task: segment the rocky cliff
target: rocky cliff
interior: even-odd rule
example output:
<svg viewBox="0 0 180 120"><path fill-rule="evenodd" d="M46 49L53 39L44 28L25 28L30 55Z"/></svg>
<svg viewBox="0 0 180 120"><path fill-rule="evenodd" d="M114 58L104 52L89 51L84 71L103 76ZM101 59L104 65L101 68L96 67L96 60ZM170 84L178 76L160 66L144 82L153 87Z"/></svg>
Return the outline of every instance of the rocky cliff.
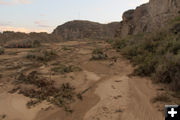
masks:
<svg viewBox="0 0 180 120"><path fill-rule="evenodd" d="M106 24L102 24L94 22L86 21L74 20L76 21L71 21L59 26L54 30L52 34L60 37L64 40L82 39L83 38L95 38L99 39L110 38L114 37L116 29L118 28L119 23L113 22L115 23Z"/></svg>
<svg viewBox="0 0 180 120"><path fill-rule="evenodd" d="M150 0L149 3L141 5L134 10L130 10L125 12L123 15L123 21L121 21L119 25L120 27L118 28L115 36L118 37L124 37L128 35L141 33L146 32L151 32L160 28L164 27L169 20L173 18L177 15L180 14L180 0Z"/></svg>
<svg viewBox="0 0 180 120"><path fill-rule="evenodd" d="M170 19L174 19L175 16L180 15L180 0L150 0L149 3L141 5L135 9L127 10L129 11L124 12L122 21L118 23L103 24L87 21L71 21L59 26L54 30L53 35L57 36L63 39L64 40L68 40L86 38L105 38L120 37L122 38L128 35L132 35L140 33L149 32L151 32L163 27L167 24Z"/></svg>

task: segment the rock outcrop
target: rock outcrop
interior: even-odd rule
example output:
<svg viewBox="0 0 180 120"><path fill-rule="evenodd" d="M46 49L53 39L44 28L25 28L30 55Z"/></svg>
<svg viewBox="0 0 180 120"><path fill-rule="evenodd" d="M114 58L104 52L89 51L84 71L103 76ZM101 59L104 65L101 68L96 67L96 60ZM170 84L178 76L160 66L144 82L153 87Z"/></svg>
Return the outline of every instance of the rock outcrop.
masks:
<svg viewBox="0 0 180 120"><path fill-rule="evenodd" d="M71 21L59 26L54 30L52 34L56 36L60 37L64 40L73 40L77 39L88 38L101 39L110 38L114 37L116 30L118 27L119 23L113 22L115 23L103 24L98 23L94 22L86 21L74 20L76 21Z"/></svg>
<svg viewBox="0 0 180 120"><path fill-rule="evenodd" d="M145 4L142 5L133 10L126 11L123 15L123 21L121 21L119 25L120 27L118 28L115 36L118 37L124 37L128 35L136 34L146 32L151 32L160 28L164 27L170 19L174 18L176 15L180 14L180 0L150 0L149 3Z"/></svg>
<svg viewBox="0 0 180 120"><path fill-rule="evenodd" d="M149 3L145 4L142 5L133 10L132 9L127 11L123 14L123 19L121 22L117 23L103 24L87 21L74 21L68 22L60 26L59 26L54 30L53 35L61 37L64 40L68 40L86 38L95 38L100 39L116 37L120 37L122 38L128 35L132 35L140 33L149 32L151 32L159 29L163 27L167 24L170 19L172 19L179 14L180 14L180 0L150 0Z"/></svg>

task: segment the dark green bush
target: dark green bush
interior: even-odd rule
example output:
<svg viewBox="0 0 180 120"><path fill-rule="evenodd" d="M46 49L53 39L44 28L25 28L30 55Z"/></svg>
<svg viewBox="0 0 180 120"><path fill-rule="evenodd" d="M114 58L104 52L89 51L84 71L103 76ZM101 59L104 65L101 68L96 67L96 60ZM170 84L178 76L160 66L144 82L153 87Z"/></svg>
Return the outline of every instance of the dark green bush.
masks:
<svg viewBox="0 0 180 120"><path fill-rule="evenodd" d="M156 80L163 83L167 83L170 84L171 89L175 90L179 90L180 88L180 56L176 56L172 54L167 54L164 58L162 62L162 63L159 64L156 70L155 74Z"/></svg>
<svg viewBox="0 0 180 120"><path fill-rule="evenodd" d="M154 73L158 63L157 58L158 57L149 54L149 56L144 57L143 55L144 59L137 61L140 62L136 64L140 65L135 69L134 73L135 75L146 76L151 76L152 73Z"/></svg>

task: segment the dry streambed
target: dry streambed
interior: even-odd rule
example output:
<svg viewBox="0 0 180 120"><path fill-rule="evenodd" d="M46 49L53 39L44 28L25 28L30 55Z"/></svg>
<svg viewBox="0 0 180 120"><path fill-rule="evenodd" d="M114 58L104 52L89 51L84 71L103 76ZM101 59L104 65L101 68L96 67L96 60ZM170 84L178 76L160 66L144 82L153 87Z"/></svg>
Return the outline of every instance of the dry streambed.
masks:
<svg viewBox="0 0 180 120"><path fill-rule="evenodd" d="M152 107L151 99L157 94L154 86L147 79L134 77L129 77L129 74L132 73L133 69L129 62L122 57L107 44L103 42L85 42L71 41L73 42L68 42L53 44L53 49L55 53L55 55L52 50L50 53L45 52L46 55L50 55L50 58L34 54L35 49L7 49L5 55L0 55L0 66L1 70L0 79L0 119L7 120L50 120L48 119L57 120L124 120L130 120L134 119L141 120L160 120L162 119L162 115L156 108ZM42 80L37 79L34 84L35 78L31 81L26 77L33 72L31 71L37 71L39 76ZM14 81L18 79L20 73L23 73L24 81L20 81L21 84L14 84ZM30 93L31 97L27 95L18 94L19 91L25 91L28 90L37 90ZM47 44L43 47L51 50L52 45ZM28 108L26 104L29 102L35 106ZM64 84L69 82L70 86L61 86ZM29 55L27 60L25 56L29 53L34 53ZM61 95L64 93L58 91L66 91L65 95ZM70 102L65 103L70 97ZM38 53L44 53L41 49ZM44 98L40 100L37 102L38 98ZM44 96L36 95L39 93ZM33 85L38 83L41 85ZM8 92L14 90L13 93ZM65 97L65 101L61 100ZM103 48L102 50L96 48Z"/></svg>

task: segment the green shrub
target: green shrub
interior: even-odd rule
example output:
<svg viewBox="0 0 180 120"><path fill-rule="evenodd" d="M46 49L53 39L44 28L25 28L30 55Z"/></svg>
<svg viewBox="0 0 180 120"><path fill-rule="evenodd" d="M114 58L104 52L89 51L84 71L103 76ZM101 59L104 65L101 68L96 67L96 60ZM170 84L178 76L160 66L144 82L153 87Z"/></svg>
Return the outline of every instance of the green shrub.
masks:
<svg viewBox="0 0 180 120"><path fill-rule="evenodd" d="M103 60L107 59L108 55L107 57L107 53L106 55L101 48L97 48L93 50L91 59L89 60Z"/></svg>
<svg viewBox="0 0 180 120"><path fill-rule="evenodd" d="M127 41L123 39L121 40L116 40L113 44L112 42L113 48L114 48L118 50L118 49L122 49L122 48L126 47L127 42L126 44Z"/></svg>
<svg viewBox="0 0 180 120"><path fill-rule="evenodd" d="M115 41L112 39L107 39L106 42L110 44L111 44Z"/></svg>
<svg viewBox="0 0 180 120"><path fill-rule="evenodd" d="M31 59L44 62L47 62L55 58L57 55L55 51L51 49L52 50L47 50L43 49L38 51L33 52L33 51L27 54L26 57L27 59Z"/></svg>
<svg viewBox="0 0 180 120"><path fill-rule="evenodd" d="M93 50L92 54L103 54L103 50L101 48L97 48Z"/></svg>
<svg viewBox="0 0 180 120"><path fill-rule="evenodd" d="M59 65L53 68L52 67L52 71L63 74L66 73L68 73L76 71L81 71L82 69L78 67L71 65L67 66L62 64L59 64Z"/></svg>
<svg viewBox="0 0 180 120"><path fill-rule="evenodd" d="M172 90L179 90L180 88L180 56L175 56L172 54L169 54L165 55L165 56L162 63L159 64L156 70L155 75L156 81L169 84Z"/></svg>
<svg viewBox="0 0 180 120"><path fill-rule="evenodd" d="M174 24L175 23L180 22L180 16L175 17L172 21L171 19L170 24Z"/></svg>
<svg viewBox="0 0 180 120"><path fill-rule="evenodd" d="M153 54L150 54L146 56L143 56L143 59L142 59L137 62L136 60L136 62L139 66L135 69L134 73L135 75L146 76L150 76L155 72L158 62L158 58L157 57L152 55Z"/></svg>
<svg viewBox="0 0 180 120"><path fill-rule="evenodd" d="M0 55L4 54L4 48L0 46Z"/></svg>
<svg viewBox="0 0 180 120"><path fill-rule="evenodd" d="M71 50L71 48L67 46L63 46L62 49L62 50L67 51L67 50Z"/></svg>

